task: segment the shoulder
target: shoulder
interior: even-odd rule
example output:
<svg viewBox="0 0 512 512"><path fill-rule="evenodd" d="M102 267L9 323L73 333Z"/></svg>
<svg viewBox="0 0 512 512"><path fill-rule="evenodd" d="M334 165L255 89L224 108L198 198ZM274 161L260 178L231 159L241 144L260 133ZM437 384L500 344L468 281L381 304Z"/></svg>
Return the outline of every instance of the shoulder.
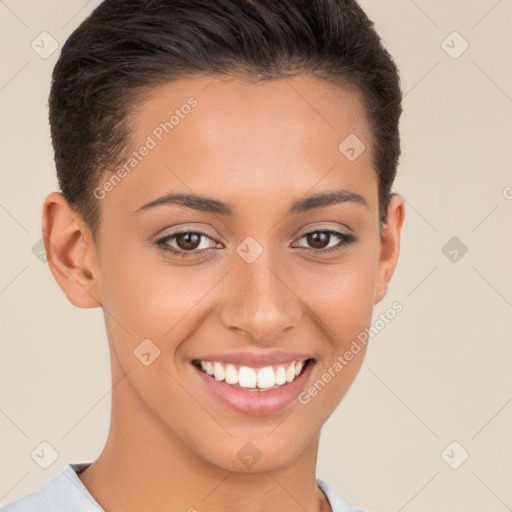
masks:
<svg viewBox="0 0 512 512"><path fill-rule="evenodd" d="M347 504L344 499L335 492L333 488L329 486L326 482L318 478L317 481L318 485L327 497L331 506L333 512L366 512L362 509L352 507Z"/></svg>
<svg viewBox="0 0 512 512"><path fill-rule="evenodd" d="M62 467L59 471L49 478L42 487L0 508L0 512L69 512L72 510L80 510L84 512L97 512L102 510L76 475L87 467L92 463L88 462L86 463L68 463Z"/></svg>

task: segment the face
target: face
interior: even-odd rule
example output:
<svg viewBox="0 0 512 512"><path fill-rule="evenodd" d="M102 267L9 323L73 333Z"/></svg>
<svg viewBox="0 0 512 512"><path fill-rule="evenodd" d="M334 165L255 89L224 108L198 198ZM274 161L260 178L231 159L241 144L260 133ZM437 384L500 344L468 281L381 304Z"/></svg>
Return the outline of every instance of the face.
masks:
<svg viewBox="0 0 512 512"><path fill-rule="evenodd" d="M396 263L401 216L392 212L386 239L379 236L378 185L370 148L370 131L358 94L310 77L254 83L209 77L160 85L137 109L129 150L137 152L115 179L107 174L96 191L102 215L97 246L84 244L84 264L90 268L89 289L104 308L115 380L128 371L120 400L137 404L138 424L155 426L202 460L235 471L270 470L291 463L318 439L320 428L347 392L363 362L365 346L340 370L337 364L361 332L371 325L373 305L381 300ZM355 145L355 154L339 143L354 134L367 148ZM244 461L244 452L262 457L254 469ZM313 394L307 391L321 378L329 381ZM398 212L403 205L398 195L390 206Z"/></svg>

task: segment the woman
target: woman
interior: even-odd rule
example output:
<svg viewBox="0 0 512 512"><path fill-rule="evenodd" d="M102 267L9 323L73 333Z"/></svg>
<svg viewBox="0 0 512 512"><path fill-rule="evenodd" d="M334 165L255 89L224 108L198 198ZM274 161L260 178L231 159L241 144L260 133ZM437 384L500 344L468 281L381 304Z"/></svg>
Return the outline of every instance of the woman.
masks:
<svg viewBox="0 0 512 512"><path fill-rule="evenodd" d="M1 509L7 512L34 510L179 511L355 511L326 483L315 476L321 428L343 398L361 367L367 343L354 344L371 323L373 306L384 298L398 259L404 212L404 199L391 191L400 152L398 123L402 108L397 69L370 21L354 0L193 0L183 1L105 0L70 36L55 67L50 98L50 125L61 192L51 192L43 205L43 231L50 270L69 300L78 308L103 307L112 365L112 417L107 443L96 461L67 464L39 490Z"/></svg>

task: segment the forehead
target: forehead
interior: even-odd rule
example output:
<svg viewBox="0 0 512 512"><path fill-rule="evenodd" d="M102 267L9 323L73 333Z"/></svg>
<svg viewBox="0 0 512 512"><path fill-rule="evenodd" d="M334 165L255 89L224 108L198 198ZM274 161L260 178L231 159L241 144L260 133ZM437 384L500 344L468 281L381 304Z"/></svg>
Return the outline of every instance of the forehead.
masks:
<svg viewBox="0 0 512 512"><path fill-rule="evenodd" d="M188 127L196 133L195 144L214 145L224 141L226 131L230 134L233 143L243 139L244 144L249 133L257 143L260 139L268 139L277 134L286 133L288 146L299 139L302 143L306 137L312 140L320 138L330 145L331 139L327 134L336 137L343 135L348 129L358 133L362 138L366 138L368 129L366 117L362 105L362 97L358 90L344 88L308 75L302 75L292 78L270 80L250 81L221 76L209 76L172 82L147 91L146 99L136 110L136 122L132 139L137 140L154 131L159 123L171 120L174 115L172 134L175 139ZM187 102L196 104L192 109L187 108ZM185 128L177 129L179 124L186 124ZM233 139L234 133L239 135Z"/></svg>
<svg viewBox="0 0 512 512"><path fill-rule="evenodd" d="M123 180L109 195L109 203L113 204L124 195L123 204L136 206L170 192L198 193L241 204L270 201L286 195L295 199L310 191L345 187L366 196L369 204L377 198L377 184L370 151L370 132L359 92L346 89L310 76L256 82L215 76L175 81L151 89L136 110L130 136L130 150L139 154ZM356 160L350 160L339 148L343 141L354 136L367 147ZM141 150L144 146L151 148L140 158ZM126 200L128 194L132 200Z"/></svg>

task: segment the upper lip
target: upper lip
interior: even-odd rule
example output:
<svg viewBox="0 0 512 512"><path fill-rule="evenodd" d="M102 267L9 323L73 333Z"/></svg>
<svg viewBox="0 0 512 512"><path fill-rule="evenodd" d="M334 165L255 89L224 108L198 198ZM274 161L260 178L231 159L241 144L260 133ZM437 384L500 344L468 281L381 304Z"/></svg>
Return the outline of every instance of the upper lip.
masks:
<svg viewBox="0 0 512 512"><path fill-rule="evenodd" d="M206 354L193 359L198 360L245 365L251 367L255 367L277 365L294 361L298 362L313 358L309 353L302 353L282 351L275 351L273 352L260 353L254 352L234 352L214 354Z"/></svg>

